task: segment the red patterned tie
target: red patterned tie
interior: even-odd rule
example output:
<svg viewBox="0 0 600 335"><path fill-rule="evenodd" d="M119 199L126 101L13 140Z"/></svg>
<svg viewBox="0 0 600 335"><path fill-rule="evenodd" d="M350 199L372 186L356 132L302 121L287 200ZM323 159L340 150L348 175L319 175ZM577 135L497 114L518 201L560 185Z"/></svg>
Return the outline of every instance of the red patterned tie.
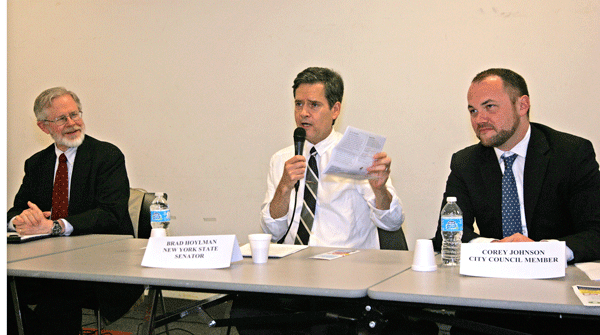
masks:
<svg viewBox="0 0 600 335"><path fill-rule="evenodd" d="M64 153L59 157L59 163L55 178L52 197L52 210L51 219L54 220L67 217L68 215L68 176L67 159Z"/></svg>

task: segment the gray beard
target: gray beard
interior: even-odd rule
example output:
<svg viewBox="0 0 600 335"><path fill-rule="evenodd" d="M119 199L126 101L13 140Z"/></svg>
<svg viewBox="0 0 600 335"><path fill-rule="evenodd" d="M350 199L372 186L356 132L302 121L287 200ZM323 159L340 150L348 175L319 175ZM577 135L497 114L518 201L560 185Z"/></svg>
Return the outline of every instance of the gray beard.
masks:
<svg viewBox="0 0 600 335"><path fill-rule="evenodd" d="M63 137L59 138L57 137L59 136L52 136L58 146L64 146L69 148L73 147L77 147L81 145L84 139L85 135L85 127L81 127L80 131L81 131L79 138L73 140L69 140Z"/></svg>

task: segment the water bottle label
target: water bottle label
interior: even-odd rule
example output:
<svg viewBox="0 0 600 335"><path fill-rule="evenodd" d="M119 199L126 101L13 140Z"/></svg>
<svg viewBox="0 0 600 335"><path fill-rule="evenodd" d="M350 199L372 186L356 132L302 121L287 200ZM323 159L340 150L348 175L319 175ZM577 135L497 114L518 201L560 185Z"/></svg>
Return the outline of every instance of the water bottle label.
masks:
<svg viewBox="0 0 600 335"><path fill-rule="evenodd" d="M171 210L167 209L165 210L161 210L151 211L151 222L166 222L170 221L170 211Z"/></svg>
<svg viewBox="0 0 600 335"><path fill-rule="evenodd" d="M463 219L461 218L442 218L441 223L441 230L444 231L458 232L463 230Z"/></svg>

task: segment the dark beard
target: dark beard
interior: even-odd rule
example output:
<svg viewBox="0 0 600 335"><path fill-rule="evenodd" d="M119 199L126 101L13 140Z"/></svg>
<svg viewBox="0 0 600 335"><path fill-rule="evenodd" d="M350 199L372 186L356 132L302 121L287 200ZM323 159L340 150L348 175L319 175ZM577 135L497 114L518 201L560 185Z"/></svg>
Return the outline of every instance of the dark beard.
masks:
<svg viewBox="0 0 600 335"><path fill-rule="evenodd" d="M516 131L517 127L517 125L513 126L510 130L503 130L501 131L496 135L492 137L485 143L478 137L483 145L487 147L497 147L501 146L513 136Z"/></svg>
<svg viewBox="0 0 600 335"><path fill-rule="evenodd" d="M517 129L520 124L520 120L517 113L515 107L513 117L514 115L514 121L513 125L510 130L502 130L488 140L488 143L484 143L481 139L479 134L477 134L478 139L480 139L481 143L486 147L499 147L506 143L516 132Z"/></svg>

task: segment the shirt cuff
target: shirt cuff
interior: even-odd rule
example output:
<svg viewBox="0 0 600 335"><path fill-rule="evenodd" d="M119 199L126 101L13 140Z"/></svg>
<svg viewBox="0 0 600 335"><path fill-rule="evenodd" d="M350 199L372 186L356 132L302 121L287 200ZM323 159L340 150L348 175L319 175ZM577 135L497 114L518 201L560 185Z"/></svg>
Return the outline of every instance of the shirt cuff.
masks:
<svg viewBox="0 0 600 335"><path fill-rule="evenodd" d="M13 223L14 217L8 222L7 226L7 230L10 231L14 231L12 232L16 231L16 230Z"/></svg>
<svg viewBox="0 0 600 335"><path fill-rule="evenodd" d="M261 220L261 227L263 232L272 234L272 241L276 242L277 241L282 238L286 231L288 231L288 217L289 213L287 213L283 216L277 219L272 218L270 211L270 203L267 203L261 212L262 219Z"/></svg>
<svg viewBox="0 0 600 335"><path fill-rule="evenodd" d="M565 244L565 258L567 262L572 261L574 258L574 254L572 250ZM555 242L559 242L559 240L553 239L546 239L541 241Z"/></svg>
<svg viewBox="0 0 600 335"><path fill-rule="evenodd" d="M72 233L74 229L72 225L65 219L59 219L62 220L64 222L65 226L65 227L64 231L62 235L65 236L70 236Z"/></svg>

